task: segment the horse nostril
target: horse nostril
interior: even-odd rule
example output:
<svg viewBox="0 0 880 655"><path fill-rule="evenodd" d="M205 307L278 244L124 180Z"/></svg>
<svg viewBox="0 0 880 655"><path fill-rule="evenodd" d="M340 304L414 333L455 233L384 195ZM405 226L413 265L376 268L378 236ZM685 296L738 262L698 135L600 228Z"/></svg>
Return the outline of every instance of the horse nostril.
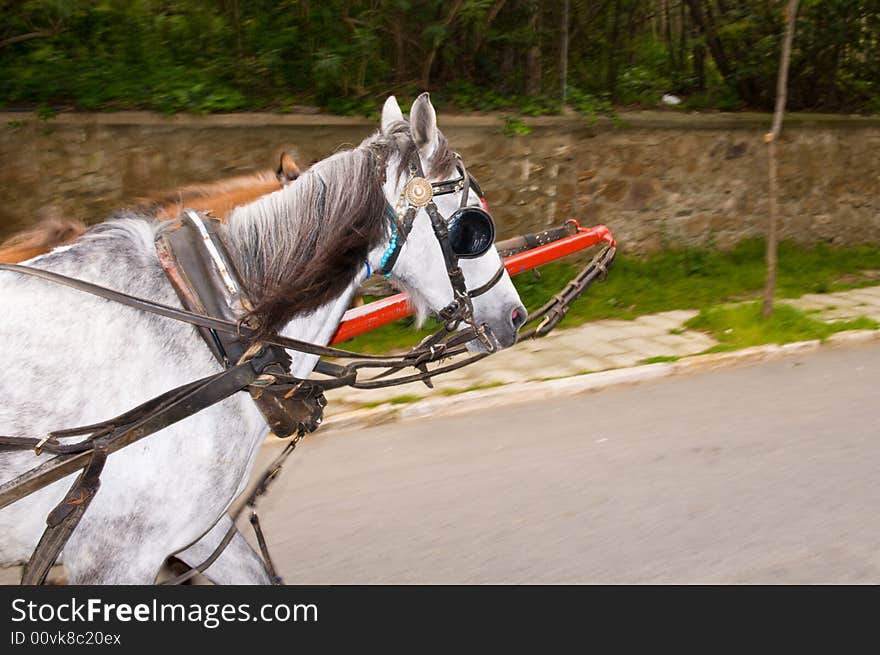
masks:
<svg viewBox="0 0 880 655"><path fill-rule="evenodd" d="M511 313L511 322L515 330L518 330L525 322L527 318L527 313L524 307L520 305L520 306L514 308Z"/></svg>

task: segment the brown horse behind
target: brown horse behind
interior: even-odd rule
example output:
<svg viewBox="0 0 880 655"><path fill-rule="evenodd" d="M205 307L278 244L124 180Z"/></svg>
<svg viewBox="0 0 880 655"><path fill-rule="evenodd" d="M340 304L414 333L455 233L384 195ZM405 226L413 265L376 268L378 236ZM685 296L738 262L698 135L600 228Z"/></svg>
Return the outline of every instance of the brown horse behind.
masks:
<svg viewBox="0 0 880 655"><path fill-rule="evenodd" d="M14 235L0 245L0 263L16 263L27 260L50 251L55 247L69 243L75 240L85 232L87 226L80 221L59 219L55 218L43 221L33 228Z"/></svg>
<svg viewBox="0 0 880 655"><path fill-rule="evenodd" d="M173 191L142 200L138 208L151 210L161 220L168 220L177 217L184 207L204 211L211 211L213 215L225 221L235 207L249 203L280 188L296 179L301 171L289 153L283 153L276 171L263 171L253 174L233 177L208 184L186 186ZM18 263L46 253L59 246L71 243L81 236L88 228L82 221L58 219L50 219L40 223L35 227L12 236L0 245L0 263Z"/></svg>
<svg viewBox="0 0 880 655"><path fill-rule="evenodd" d="M267 170L252 174L228 178L213 183L187 186L143 200L142 206L151 207L159 219L168 220L176 218L184 208L200 211L210 211L215 216L225 221L236 207L250 203L265 195L273 192L296 179L301 172L294 160L289 154L283 153L277 168L274 172Z"/></svg>

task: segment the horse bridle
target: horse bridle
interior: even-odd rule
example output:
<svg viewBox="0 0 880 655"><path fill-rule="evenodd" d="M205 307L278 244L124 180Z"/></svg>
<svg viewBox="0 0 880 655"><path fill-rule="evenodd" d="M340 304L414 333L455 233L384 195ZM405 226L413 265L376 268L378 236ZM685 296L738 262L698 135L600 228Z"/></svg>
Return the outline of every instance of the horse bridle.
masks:
<svg viewBox="0 0 880 655"><path fill-rule="evenodd" d="M389 245L382 258L380 271L385 277L389 276L412 229L419 210L424 208L430 219L433 230L441 249L447 274L453 290L453 301L437 312L447 332L453 332L463 323L473 328L478 339L489 353L494 352L497 348L488 333L488 327L484 324L477 325L474 319L472 299L486 293L500 281L505 271L503 262L488 281L476 288L468 290L464 276L459 264L460 258L481 256L494 242L494 225L486 207L486 202L478 183L467 171L461 157L456 153L456 166L461 176L455 179L432 183L425 179L418 154L408 165L409 178L400 194L395 209L387 204L387 211L392 220L392 232ZM480 214L491 230L486 245L479 254L463 255L455 252L450 240L450 226L456 225L456 218L463 215L466 211ZM435 196L461 192L460 208L447 219L442 216L434 201ZM479 195L481 207L469 206L467 201L471 188Z"/></svg>

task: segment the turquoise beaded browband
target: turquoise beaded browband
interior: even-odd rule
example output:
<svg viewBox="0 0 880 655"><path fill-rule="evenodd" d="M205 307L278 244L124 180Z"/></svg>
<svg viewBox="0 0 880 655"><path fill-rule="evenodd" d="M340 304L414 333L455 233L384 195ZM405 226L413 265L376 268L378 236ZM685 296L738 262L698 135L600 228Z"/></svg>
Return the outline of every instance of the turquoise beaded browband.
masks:
<svg viewBox="0 0 880 655"><path fill-rule="evenodd" d="M384 277L388 278L399 256L402 247L411 229L418 210L430 203L434 196L458 192L465 188L466 180L470 181L470 185L478 194L484 204L482 191L473 179L467 174L462 165L458 166L460 176L455 179L433 184L419 175L419 171L411 164L410 169L410 178L402 190L394 209L387 203L386 209L391 219L391 235L389 245L382 256L380 271Z"/></svg>

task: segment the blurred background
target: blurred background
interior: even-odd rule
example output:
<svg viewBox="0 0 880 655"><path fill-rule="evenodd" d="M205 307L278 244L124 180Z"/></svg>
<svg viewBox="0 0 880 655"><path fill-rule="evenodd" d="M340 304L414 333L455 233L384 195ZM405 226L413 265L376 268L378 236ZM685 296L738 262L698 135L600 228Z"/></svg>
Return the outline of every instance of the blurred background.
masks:
<svg viewBox="0 0 880 655"><path fill-rule="evenodd" d="M667 92L681 96L683 107L695 109L771 109L774 101L779 44L783 28L782 3L774 0L444 0L247 0L3 0L0 4L0 95L6 108L43 105L46 113L66 106L92 110L133 108L204 112L268 109L285 112L306 105L337 113L376 113L377 102L390 92L409 97L423 90L435 91L435 99L465 110L516 109L527 115L559 113L563 78L567 78L567 101L577 112L605 112L613 105L654 106ZM810 0L800 4L788 103L793 110L877 112L880 108L880 11L876 0Z"/></svg>
<svg viewBox="0 0 880 655"><path fill-rule="evenodd" d="M573 0L331 1L147 0L0 0L0 107L6 118L0 132L0 238L46 220L98 222L111 212L182 186L274 169L280 152L291 151L301 168L374 131L382 100L395 93L405 109L422 90L430 90L443 130L485 188L502 237L549 227L573 216L585 224L608 224L622 248L616 274L589 305L577 304L567 323L604 318L633 318L660 310L690 309L755 295L764 283L764 238L768 226L767 151L763 141L775 99L785 15L782 0ZM803 1L797 13L788 84L788 114L779 152L779 227L783 248L777 293L787 297L873 284L880 269L880 183L876 172L880 130L880 2L876 0ZM528 302L539 303L576 269L561 261L518 283ZM376 350L417 338L408 325L362 346Z"/></svg>
<svg viewBox="0 0 880 655"><path fill-rule="evenodd" d="M600 319L631 319L662 310L698 309L757 296L765 280L764 239L768 226L767 149L762 137L770 127L785 20L781 0L628 0L535 2L531 0L375 1L101 0L1 0L0 9L0 185L0 238L46 220L98 222L115 210L179 187L274 169L281 151L292 151L301 168L371 134L386 95L395 93L405 109L421 90L430 90L444 130L486 192L502 238L555 225L572 216L587 224L607 223L621 246L615 276L574 307L565 326ZM876 0L803 1L797 14L788 85L788 112L778 154L780 257L777 296L794 297L874 284L880 275L880 184L877 155L880 144L880 3ZM557 262L542 269L543 277L523 276L516 281L529 306L539 305L574 273L576 262ZM370 336L360 345L373 350L405 345L418 338L407 323Z"/></svg>

